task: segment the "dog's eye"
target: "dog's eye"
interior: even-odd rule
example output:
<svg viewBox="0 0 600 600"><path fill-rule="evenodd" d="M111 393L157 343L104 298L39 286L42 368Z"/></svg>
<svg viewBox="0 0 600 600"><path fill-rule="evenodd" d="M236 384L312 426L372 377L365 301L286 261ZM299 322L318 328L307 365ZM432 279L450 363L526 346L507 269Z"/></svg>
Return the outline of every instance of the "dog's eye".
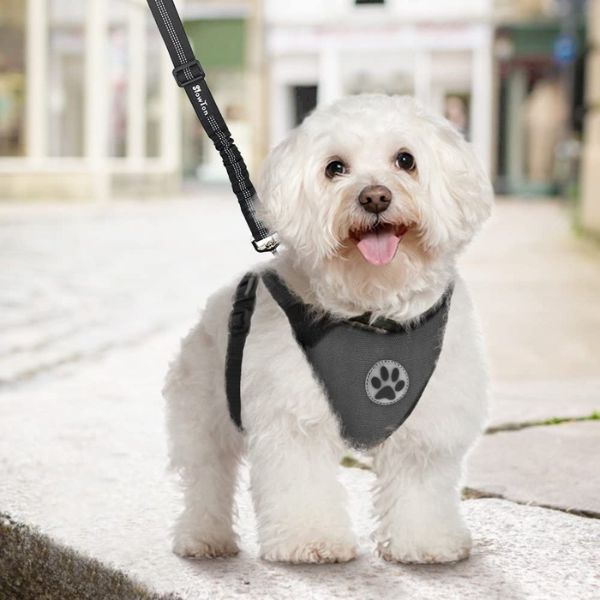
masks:
<svg viewBox="0 0 600 600"><path fill-rule="evenodd" d="M412 171L416 165L415 160L413 155L408 152L403 151L398 154L396 158L396 165L401 169L407 171Z"/></svg>
<svg viewBox="0 0 600 600"><path fill-rule="evenodd" d="M326 167L325 173L328 178L331 179L339 175L343 175L343 174L347 173L347 167L342 161L338 160L331 161Z"/></svg>

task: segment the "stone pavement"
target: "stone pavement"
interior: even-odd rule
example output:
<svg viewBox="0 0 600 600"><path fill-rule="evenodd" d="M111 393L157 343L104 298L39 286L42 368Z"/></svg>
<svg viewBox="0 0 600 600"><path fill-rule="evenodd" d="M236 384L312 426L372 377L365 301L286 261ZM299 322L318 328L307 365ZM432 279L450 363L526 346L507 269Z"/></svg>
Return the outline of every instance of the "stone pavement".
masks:
<svg viewBox="0 0 600 600"><path fill-rule="evenodd" d="M181 320L190 323L211 288L226 281L256 258L248 249L248 235L233 203L224 199L211 205L208 211L199 204L177 201L91 205L0 205L0 385L23 381L57 367L74 365L120 346L141 343L154 333L168 329Z"/></svg>
<svg viewBox="0 0 600 600"><path fill-rule="evenodd" d="M516 501L555 507L600 516L600 473L595 462L600 446L600 421L556 424L565 419L600 418L600 250L598 246L575 237L570 229L568 213L557 203L530 201L526 203L505 201L497 204L494 217L464 257L463 268L481 315L494 378L493 395L490 413L490 429L508 431L486 436L480 441L469 461L466 482L468 487Z"/></svg>
<svg viewBox="0 0 600 600"><path fill-rule="evenodd" d="M217 207L186 201L95 206L0 206L0 329L0 511L37 527L58 541L126 572L159 592L173 592L184 598L392 598L599 598L600 592L600 484L594 462L600 442L600 421L587 420L540 426L543 421L588 417L600 409L600 317L594 313L600 299L600 251L571 237L559 206L549 203L501 203L492 222L462 262L482 315L495 378L490 426L496 432L486 435L471 455L465 482L473 499L463 502L475 541L472 559L456 565L412 567L386 564L372 556L368 489L371 473L355 469L339 469L347 486L361 549L358 560L345 566L295 567L266 564L256 558L257 549L246 474L239 495L242 555L229 561L192 562L171 555L166 534L178 504L173 482L165 472L165 450L160 389L166 363L210 290L256 261L236 208L226 195Z"/></svg>

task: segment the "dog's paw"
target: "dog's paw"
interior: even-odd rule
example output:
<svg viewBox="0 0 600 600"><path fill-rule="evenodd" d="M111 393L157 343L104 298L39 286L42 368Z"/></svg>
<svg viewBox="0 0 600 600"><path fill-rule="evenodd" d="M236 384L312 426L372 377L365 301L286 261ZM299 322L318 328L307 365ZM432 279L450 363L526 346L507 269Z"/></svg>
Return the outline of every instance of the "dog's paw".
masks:
<svg viewBox="0 0 600 600"><path fill-rule="evenodd" d="M386 561L410 564L439 564L455 562L468 558L472 544L470 532L466 528L451 534L440 535L428 540L416 540L405 537L398 539L391 539L378 543L377 550L378 555Z"/></svg>
<svg viewBox="0 0 600 600"><path fill-rule="evenodd" d="M229 538L204 540L202 537L187 534L183 534L176 537L173 544L173 552L179 556L185 558L201 559L204 558L222 558L233 557L239 553L239 549L234 539Z"/></svg>
<svg viewBox="0 0 600 600"><path fill-rule="evenodd" d="M265 560L273 562L284 562L297 564L306 563L318 564L331 563L340 563L347 562L355 558L357 554L356 546L351 542L317 541L298 544L291 543L285 544L278 544L262 552L261 557Z"/></svg>

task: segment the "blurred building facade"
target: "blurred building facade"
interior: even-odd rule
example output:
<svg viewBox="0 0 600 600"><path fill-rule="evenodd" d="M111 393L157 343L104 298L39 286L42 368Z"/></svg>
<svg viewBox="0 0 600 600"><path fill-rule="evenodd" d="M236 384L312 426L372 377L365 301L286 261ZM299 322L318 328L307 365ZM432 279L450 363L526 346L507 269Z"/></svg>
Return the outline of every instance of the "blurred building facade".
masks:
<svg viewBox="0 0 600 600"><path fill-rule="evenodd" d="M431 0L416 3L409 0L365 1L329 0L325 12L322 0L305 0L300 3L286 3L276 0L265 0L266 50L269 69L269 127L271 143L277 142L318 103L326 103L344 95L363 92L378 92L413 95L427 106L452 118L473 142L485 164L491 169L492 129L492 84L493 2L485 0Z"/></svg>
<svg viewBox="0 0 600 600"><path fill-rule="evenodd" d="M177 91L172 88L166 59L147 14L146 2L111 0L83 0L77 3L66 0L0 0L0 139L0 188L3 197L103 197L112 188L134 183L138 191L143 183L153 188L173 187L180 162L177 131L179 116L172 108L178 104Z"/></svg>
<svg viewBox="0 0 600 600"><path fill-rule="evenodd" d="M572 181L577 165L584 115L585 16L583 0L531 1L506 3L502 10L497 8L495 42L497 123L496 189L505 193L539 195L564 191Z"/></svg>
<svg viewBox="0 0 600 600"><path fill-rule="evenodd" d="M582 164L582 188L580 214L580 226L600 237L600 0L592 0L588 7L589 40L590 48L587 69L586 102L587 108L585 119L585 131Z"/></svg>
<svg viewBox="0 0 600 600"><path fill-rule="evenodd" d="M207 72L212 91L251 170L255 171L268 150L317 105L347 94L372 91L412 94L432 109L445 114L473 142L501 192L551 191L559 175L557 155L567 131L581 130L584 118L573 116L577 93L565 94L565 85L583 89L582 81L566 81L564 69L557 68L553 47L565 24L561 7L584 3L577 0L399 0L333 0L290 3L279 0L177 0L194 48ZM179 190L183 182L224 180L225 172L189 105L172 80L168 58L144 0L0 0L0 197L105 197L111 194L152 195ZM577 69L582 72L584 28L579 23L574 34L578 37Z"/></svg>

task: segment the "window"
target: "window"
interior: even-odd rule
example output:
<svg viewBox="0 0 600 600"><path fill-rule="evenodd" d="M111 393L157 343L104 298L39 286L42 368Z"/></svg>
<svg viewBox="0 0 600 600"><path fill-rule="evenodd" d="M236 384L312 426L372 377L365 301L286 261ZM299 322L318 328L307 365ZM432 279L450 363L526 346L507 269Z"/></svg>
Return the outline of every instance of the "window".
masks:
<svg viewBox="0 0 600 600"><path fill-rule="evenodd" d="M316 106L318 89L316 85L307 85L303 86L295 86L292 88L293 100L293 107L294 111L293 115L294 119L294 126L300 125L304 119Z"/></svg>
<svg viewBox="0 0 600 600"><path fill-rule="evenodd" d="M355 0L355 4L358 5L383 5L385 4L385 0Z"/></svg>
<svg viewBox="0 0 600 600"><path fill-rule="evenodd" d="M21 0L4 0L0 9L0 156L20 156L24 154L25 82L25 13L26 3Z"/></svg>
<svg viewBox="0 0 600 600"><path fill-rule="evenodd" d="M250 119L244 99L247 95L246 66L247 23L244 19L223 17L185 21L185 27L195 52L209 76L209 83L214 97L243 156L251 164ZM225 174L221 159L216 151L186 99L184 98L183 121L184 125L183 144L183 170L186 177L207 181L222 181Z"/></svg>
<svg viewBox="0 0 600 600"><path fill-rule="evenodd" d="M128 89L129 83L128 79L129 59L129 31L125 18L117 19L113 13L109 26L107 43L108 61L108 91L109 95L108 116L109 120L108 151L109 156L121 158L126 156L128 139Z"/></svg>
<svg viewBox="0 0 600 600"><path fill-rule="evenodd" d="M64 0L49 0L48 5L48 52L46 57L48 78L48 155L52 157L81 157L84 153L84 75L85 31L84 27L85 13L85 3L69 3Z"/></svg>

